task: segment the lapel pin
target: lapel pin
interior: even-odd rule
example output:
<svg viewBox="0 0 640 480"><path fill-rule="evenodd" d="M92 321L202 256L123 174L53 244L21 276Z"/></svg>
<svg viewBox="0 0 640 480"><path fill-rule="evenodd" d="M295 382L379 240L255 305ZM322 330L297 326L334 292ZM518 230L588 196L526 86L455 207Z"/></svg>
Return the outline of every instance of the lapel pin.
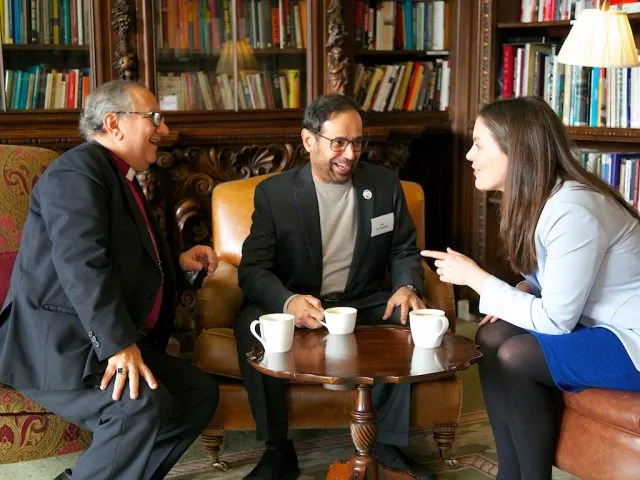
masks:
<svg viewBox="0 0 640 480"><path fill-rule="evenodd" d="M369 189L365 189L362 194L364 199L369 200L373 197L372 193Z"/></svg>

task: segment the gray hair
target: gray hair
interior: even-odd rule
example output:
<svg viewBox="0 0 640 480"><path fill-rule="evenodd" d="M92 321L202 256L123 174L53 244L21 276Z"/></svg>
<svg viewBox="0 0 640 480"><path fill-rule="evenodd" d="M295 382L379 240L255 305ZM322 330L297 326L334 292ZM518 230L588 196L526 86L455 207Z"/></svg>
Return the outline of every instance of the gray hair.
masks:
<svg viewBox="0 0 640 480"><path fill-rule="evenodd" d="M115 80L103 84L98 87L89 94L86 100L85 106L80 116L79 125L80 134L85 141L89 141L97 134L103 132L103 119L106 114L112 112L122 112L134 110L135 105L130 95L130 91L135 88L144 88L139 84L134 82L123 80Z"/></svg>

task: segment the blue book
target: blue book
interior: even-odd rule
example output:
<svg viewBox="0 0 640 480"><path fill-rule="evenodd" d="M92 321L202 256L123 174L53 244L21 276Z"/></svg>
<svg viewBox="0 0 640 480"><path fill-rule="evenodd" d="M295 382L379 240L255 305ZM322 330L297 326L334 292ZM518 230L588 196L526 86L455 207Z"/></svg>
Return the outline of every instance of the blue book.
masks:
<svg viewBox="0 0 640 480"><path fill-rule="evenodd" d="M15 79L13 93L13 97L11 100L11 107L14 111L19 109L20 95L22 87L24 76L24 72L17 70L15 73Z"/></svg>
<svg viewBox="0 0 640 480"><path fill-rule="evenodd" d="M600 68L595 66L592 70L591 79L591 83L589 99L589 127L598 127L598 117L599 95L598 96L599 79L600 75L599 74Z"/></svg>
<svg viewBox="0 0 640 480"><path fill-rule="evenodd" d="M22 18L23 14L22 7L22 2L17 0L13 2L13 10L14 42L16 44L24 44L24 33L22 27Z"/></svg>
<svg viewBox="0 0 640 480"><path fill-rule="evenodd" d="M412 0L404 0L404 29L406 38L405 45L405 49L410 50L414 49L413 16L413 4Z"/></svg>
<svg viewBox="0 0 640 480"><path fill-rule="evenodd" d="M22 83L21 81L20 95L19 100L18 109L22 110L26 110L27 99L28 95L29 81L29 73L25 71L21 71Z"/></svg>

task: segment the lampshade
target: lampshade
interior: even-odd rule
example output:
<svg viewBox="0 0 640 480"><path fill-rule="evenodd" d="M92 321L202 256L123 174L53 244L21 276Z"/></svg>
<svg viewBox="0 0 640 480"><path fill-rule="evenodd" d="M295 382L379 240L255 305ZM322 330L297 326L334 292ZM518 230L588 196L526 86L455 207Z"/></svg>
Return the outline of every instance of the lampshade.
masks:
<svg viewBox="0 0 640 480"><path fill-rule="evenodd" d="M239 39L236 43L237 66L239 71L248 70L258 70L258 65L252 48L246 39ZM223 44L220 57L216 69L216 74L221 74L225 73L229 75L233 75L234 57L233 48L235 44L231 41L227 41Z"/></svg>
<svg viewBox="0 0 640 480"><path fill-rule="evenodd" d="M639 65L638 54L626 12L601 9L585 9L578 18L572 27L557 57L557 61L564 64L597 67L630 67Z"/></svg>

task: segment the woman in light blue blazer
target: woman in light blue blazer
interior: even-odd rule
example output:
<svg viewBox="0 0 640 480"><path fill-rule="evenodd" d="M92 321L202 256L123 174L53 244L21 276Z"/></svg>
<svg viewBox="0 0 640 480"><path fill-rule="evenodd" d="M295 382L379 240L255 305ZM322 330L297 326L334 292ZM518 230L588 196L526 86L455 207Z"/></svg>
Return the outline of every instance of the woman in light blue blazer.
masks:
<svg viewBox="0 0 640 480"><path fill-rule="evenodd" d="M496 102L481 109L474 128L473 145L467 155L473 169L476 188L483 191L495 190L503 192L500 227L500 234L513 270L524 273L524 281L513 287L484 271L471 259L450 249L445 252L423 251L422 256L434 258L440 280L473 288L480 296L480 311L486 314L475 338L483 354L479 367L484 396L496 443L499 467L499 479L551 479L556 431L555 402L559 400L561 390L576 391L591 387L640 391L640 217L618 192L579 165L572 153L572 144L560 120L541 98L521 97Z"/></svg>

